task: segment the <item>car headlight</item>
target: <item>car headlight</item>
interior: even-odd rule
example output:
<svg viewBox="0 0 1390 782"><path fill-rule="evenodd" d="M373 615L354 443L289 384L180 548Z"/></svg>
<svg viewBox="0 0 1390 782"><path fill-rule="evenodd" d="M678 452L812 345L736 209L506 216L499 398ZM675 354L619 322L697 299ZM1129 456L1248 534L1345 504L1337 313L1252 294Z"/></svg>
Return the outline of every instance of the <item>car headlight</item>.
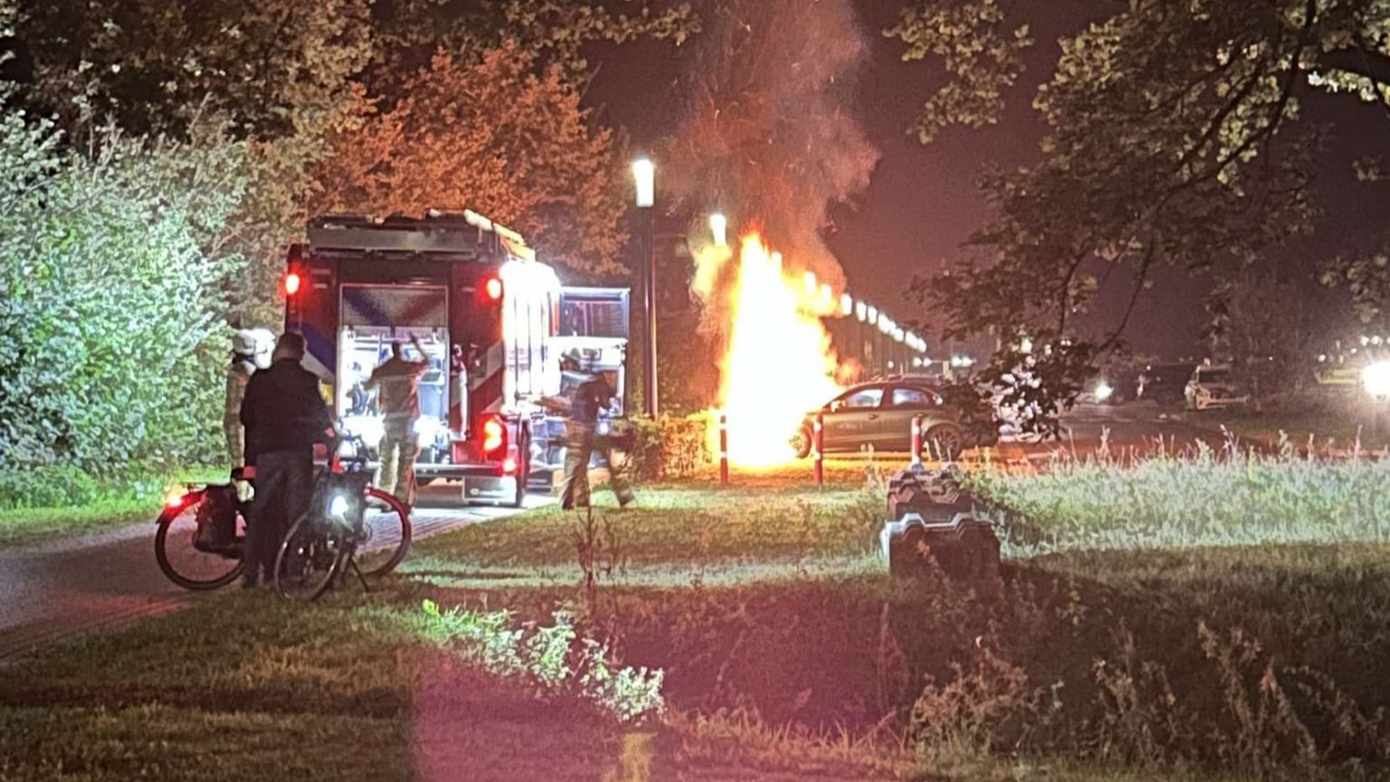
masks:
<svg viewBox="0 0 1390 782"><path fill-rule="evenodd" d="M1113 396L1114 390L1110 385L1102 381L1095 388L1095 397L1100 401L1104 402Z"/></svg>
<svg viewBox="0 0 1390 782"><path fill-rule="evenodd" d="M1362 384L1366 391L1373 396L1378 397L1390 396L1390 361L1379 361L1366 366L1361 373Z"/></svg>

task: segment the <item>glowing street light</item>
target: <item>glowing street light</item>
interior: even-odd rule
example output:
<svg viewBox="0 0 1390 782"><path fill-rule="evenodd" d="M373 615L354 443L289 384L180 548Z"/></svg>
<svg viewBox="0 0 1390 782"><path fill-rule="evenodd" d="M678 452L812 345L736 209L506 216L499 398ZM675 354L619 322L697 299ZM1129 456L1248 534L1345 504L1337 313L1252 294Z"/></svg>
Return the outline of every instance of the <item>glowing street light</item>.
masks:
<svg viewBox="0 0 1390 782"><path fill-rule="evenodd" d="M841 309L842 315L847 316L851 315L854 311L854 303L852 297L847 293L841 295Z"/></svg>
<svg viewBox="0 0 1390 782"><path fill-rule="evenodd" d="M813 297L817 294L818 286L817 279L814 271L808 270L804 273L804 284L807 295Z"/></svg>
<svg viewBox="0 0 1390 782"><path fill-rule="evenodd" d="M643 302L646 325L646 336L643 355L645 413L653 419L658 415L657 351L656 347L657 335L655 286L656 282L656 212L654 208L655 188L655 166L649 158L640 158L632 164L635 186L635 204L643 212L647 229L647 255L643 276Z"/></svg>
<svg viewBox="0 0 1390 782"><path fill-rule="evenodd" d="M655 167L651 160L646 158L640 158L631 165L636 185L636 206L640 208L651 208L654 204L655 182Z"/></svg>
<svg viewBox="0 0 1390 782"><path fill-rule="evenodd" d="M709 216L709 225L715 244L720 247L727 247L727 218L721 213L716 212Z"/></svg>

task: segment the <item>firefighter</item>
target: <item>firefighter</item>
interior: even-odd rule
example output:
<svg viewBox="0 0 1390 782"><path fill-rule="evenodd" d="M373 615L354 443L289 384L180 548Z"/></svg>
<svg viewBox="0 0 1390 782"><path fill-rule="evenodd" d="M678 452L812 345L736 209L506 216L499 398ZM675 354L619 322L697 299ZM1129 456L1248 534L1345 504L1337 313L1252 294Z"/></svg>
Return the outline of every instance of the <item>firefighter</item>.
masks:
<svg viewBox="0 0 1390 782"><path fill-rule="evenodd" d="M574 350L561 355L561 370L567 373L582 372L581 381L568 398L547 400L547 407L567 412L566 435L565 479L562 497L562 509L590 506L590 487L588 477L588 467L593 451L597 449L610 467L609 483L621 507L625 507L635 499L625 475L626 462L614 448L611 437L597 433L598 414L611 408L615 397L616 371L603 371L596 374L584 372L583 361L578 351Z"/></svg>
<svg viewBox="0 0 1390 782"><path fill-rule="evenodd" d="M420 356L419 362L405 360L403 344L398 341L392 343L392 356L375 369L365 385L368 390L377 389L379 407L383 416L383 434L380 444L380 466L377 485L381 490L391 493L407 506L413 506L415 497L415 480L414 463L419 450L415 425L420 415L419 385L429 366L428 356L416 337L412 334L410 341Z"/></svg>
<svg viewBox="0 0 1390 782"><path fill-rule="evenodd" d="M226 374L226 388L223 426L230 466L234 469L245 465L245 434L240 418L241 405L250 378L255 371L270 367L270 344L272 340L270 332L262 329L237 329L232 338L233 355Z"/></svg>
<svg viewBox="0 0 1390 782"><path fill-rule="evenodd" d="M290 523L307 509L313 482L313 444L324 441L332 426L331 416L319 391L318 379L300 365L306 351L303 335L285 332L277 341L270 368L255 373L247 385L239 418L246 430L246 456L256 471L256 494L248 522L243 587L254 588L262 578L271 580L277 551Z"/></svg>

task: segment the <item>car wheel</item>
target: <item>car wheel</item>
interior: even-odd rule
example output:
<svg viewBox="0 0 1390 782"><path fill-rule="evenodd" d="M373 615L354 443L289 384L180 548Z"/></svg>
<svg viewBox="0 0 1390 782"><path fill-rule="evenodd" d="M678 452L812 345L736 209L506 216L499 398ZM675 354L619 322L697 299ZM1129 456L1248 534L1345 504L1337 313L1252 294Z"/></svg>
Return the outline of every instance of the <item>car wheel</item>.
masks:
<svg viewBox="0 0 1390 782"><path fill-rule="evenodd" d="M798 431L791 441L792 447L797 459L809 457L812 447L812 434L809 428L803 426Z"/></svg>

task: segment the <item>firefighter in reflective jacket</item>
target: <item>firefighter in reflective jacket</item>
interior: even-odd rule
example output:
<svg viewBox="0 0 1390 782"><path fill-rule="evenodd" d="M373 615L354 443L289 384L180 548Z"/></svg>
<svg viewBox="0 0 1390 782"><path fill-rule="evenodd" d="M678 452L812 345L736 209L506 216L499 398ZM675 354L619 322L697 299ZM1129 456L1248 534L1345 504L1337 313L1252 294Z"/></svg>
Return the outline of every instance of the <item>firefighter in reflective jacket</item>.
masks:
<svg viewBox="0 0 1390 782"><path fill-rule="evenodd" d="M415 425L420 415L419 386L422 378L429 366L427 355L416 337L412 335L410 340L421 358L418 362L405 360L402 342L392 343L392 357L376 368L364 386L367 390L377 389L380 409L383 415L383 435L379 446L380 466L377 484L381 490L391 493L408 506L413 506L416 486L414 463L419 450Z"/></svg>
<svg viewBox="0 0 1390 782"><path fill-rule="evenodd" d="M625 458L613 448L612 440L606 435L597 434L599 412L609 409L616 394L613 388L616 377L616 372L601 372L597 374L586 374L568 398L547 398L546 407L568 413L566 432L565 480L562 496L562 508L588 507L590 503L588 468L592 453L597 449L609 465L609 484L622 508L635 499L625 474L627 466ZM567 372L578 372L582 370L581 358L577 351L571 351L561 356L561 370Z"/></svg>
<svg viewBox="0 0 1390 782"><path fill-rule="evenodd" d="M269 368L270 362L270 351L274 336L264 329L240 329L235 332L232 341L233 355L226 374L226 387L223 425L229 463L232 468L245 466L245 434L240 418L241 406L250 377L256 370Z"/></svg>

